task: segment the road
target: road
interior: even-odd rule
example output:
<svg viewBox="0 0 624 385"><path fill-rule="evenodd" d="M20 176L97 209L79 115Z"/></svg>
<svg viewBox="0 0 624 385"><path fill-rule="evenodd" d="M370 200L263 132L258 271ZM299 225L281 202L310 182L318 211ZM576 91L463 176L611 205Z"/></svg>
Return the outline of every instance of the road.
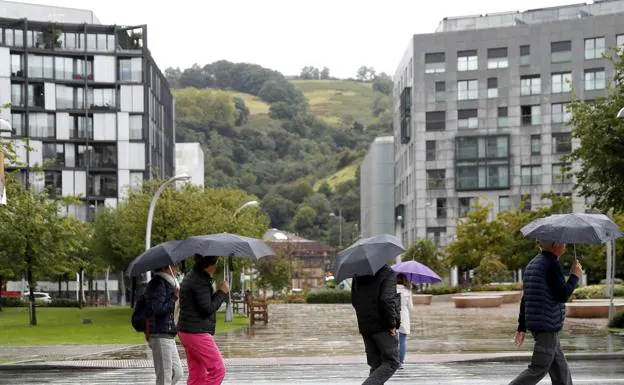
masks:
<svg viewBox="0 0 624 385"><path fill-rule="evenodd" d="M277 384L292 385L296 384L319 385L335 384L340 385L357 385L361 384L367 371L366 365L334 365L320 364L318 365L236 365L228 368L228 373L224 384L233 385L253 384L262 385ZM416 385L422 384L467 385L497 385L506 384L527 365L523 363L493 363L415 364L406 365L405 369L398 371L388 384L393 385L407 384ZM28 385L59 384L104 385L117 384L152 385L154 381L153 369L121 369L123 370L57 371L0 371L0 384L19 384ZM573 373L573 377L575 385L624 385L624 367L619 361L575 361L570 363ZM547 378L539 384L551 384Z"/></svg>

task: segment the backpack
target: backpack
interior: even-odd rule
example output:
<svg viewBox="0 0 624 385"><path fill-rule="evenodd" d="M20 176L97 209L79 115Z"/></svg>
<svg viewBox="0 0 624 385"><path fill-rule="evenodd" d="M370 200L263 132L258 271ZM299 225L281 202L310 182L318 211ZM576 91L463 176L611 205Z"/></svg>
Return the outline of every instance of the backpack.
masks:
<svg viewBox="0 0 624 385"><path fill-rule="evenodd" d="M139 298L135 305L131 319L132 325L137 332L147 332L149 329L149 317L147 313L147 297L145 293L142 293Z"/></svg>

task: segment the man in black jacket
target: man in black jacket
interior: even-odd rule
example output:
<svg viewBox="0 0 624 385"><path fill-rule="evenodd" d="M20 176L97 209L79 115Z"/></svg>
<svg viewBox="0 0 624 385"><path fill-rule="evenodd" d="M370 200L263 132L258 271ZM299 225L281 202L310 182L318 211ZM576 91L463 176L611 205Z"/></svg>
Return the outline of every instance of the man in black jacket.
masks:
<svg viewBox="0 0 624 385"><path fill-rule="evenodd" d="M147 314L149 318L149 327L146 332L149 346L151 348L156 376L156 385L174 385L182 379L183 371L175 341L177 330L175 319L175 311L179 293L179 285L175 277L175 266L169 266L156 270L154 276L148 284L146 291Z"/></svg>
<svg viewBox="0 0 624 385"><path fill-rule="evenodd" d="M397 330L400 325L400 298L397 293L396 286L396 278L393 271L388 266L384 266L373 276L354 277L352 284L352 304L356 312L359 330L363 337L368 364L371 368L369 376L362 385L382 385L391 378L400 365Z"/></svg>
<svg viewBox="0 0 624 385"><path fill-rule="evenodd" d="M539 383L544 376L549 373L553 385L572 385L572 379L567 362L560 345L559 332L562 328L565 318L565 304L573 292L582 274L582 267L577 261L573 264L569 278L565 280L560 264L559 259L565 251L565 245L545 241L540 243L542 251L528 263L524 273L523 288L523 297L520 305L519 324L516 334L515 341L520 347L524 342L526 330L530 331L535 341L531 365L509 384L512 385L534 385Z"/></svg>

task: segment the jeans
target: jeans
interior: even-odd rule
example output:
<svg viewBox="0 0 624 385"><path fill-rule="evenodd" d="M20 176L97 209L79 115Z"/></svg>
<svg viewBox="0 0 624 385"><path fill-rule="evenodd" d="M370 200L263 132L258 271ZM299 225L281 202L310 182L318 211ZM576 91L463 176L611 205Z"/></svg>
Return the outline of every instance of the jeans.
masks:
<svg viewBox="0 0 624 385"><path fill-rule="evenodd" d="M401 364L403 364L405 359L406 352L406 348L407 334L403 333L399 333L399 359Z"/></svg>
<svg viewBox="0 0 624 385"><path fill-rule="evenodd" d="M220 385L225 377L226 371L222 356L213 338L213 336L207 333L191 333L179 332L178 334L186 352L188 368L188 374L187 385Z"/></svg>
<svg viewBox="0 0 624 385"><path fill-rule="evenodd" d="M533 333L535 343L530 365L515 379L509 385L536 385L549 373L553 385L573 385L571 374L569 370L567 362L561 348L558 333L542 332L537 333Z"/></svg>
<svg viewBox="0 0 624 385"><path fill-rule="evenodd" d="M362 385L383 385L391 378L400 365L398 347L398 340L397 336L392 336L389 331L384 331L371 334L363 334L365 349L368 363L370 367L370 373L368 378L364 381Z"/></svg>
<svg viewBox="0 0 624 385"><path fill-rule="evenodd" d="M180 359L174 338L158 337L150 336L148 343L152 353L156 378L156 385L174 385L182 379L183 375L183 371Z"/></svg>

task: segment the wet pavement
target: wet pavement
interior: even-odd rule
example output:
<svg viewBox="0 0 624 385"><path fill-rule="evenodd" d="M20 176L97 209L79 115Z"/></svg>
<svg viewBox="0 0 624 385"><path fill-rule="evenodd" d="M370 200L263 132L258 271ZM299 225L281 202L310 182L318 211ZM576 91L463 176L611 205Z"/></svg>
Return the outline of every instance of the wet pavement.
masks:
<svg viewBox="0 0 624 385"><path fill-rule="evenodd" d="M333 384L340 385L360 385L369 369L363 364L350 365L342 364L322 364L314 365L228 365L228 373L224 382L229 385L255 384L259 385L280 384L287 385L296 384L319 385ZM525 368L527 364L493 362L489 363L412 364L406 365L404 369L397 372L387 385L411 384L416 385L422 384L467 385L498 385L508 383L517 374ZM155 378L152 369L126 369L122 370L58 371L48 370L44 371L4 372L0 371L0 385L16 384L31 385L58 384L104 385L117 384L152 385ZM579 361L570 363L575 384L592 385L624 385L624 368L619 361L601 361L597 362ZM539 384L550 384L550 379L545 379Z"/></svg>

